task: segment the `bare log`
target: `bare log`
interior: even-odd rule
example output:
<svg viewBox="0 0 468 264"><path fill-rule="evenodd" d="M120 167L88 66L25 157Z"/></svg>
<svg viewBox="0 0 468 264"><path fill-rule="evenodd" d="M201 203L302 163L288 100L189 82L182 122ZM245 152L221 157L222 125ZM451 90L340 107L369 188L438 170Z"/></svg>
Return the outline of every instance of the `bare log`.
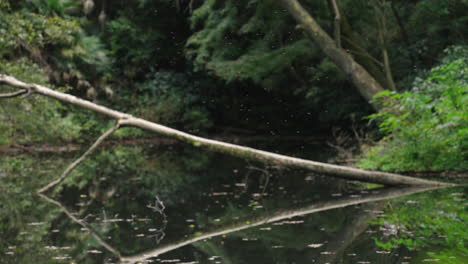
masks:
<svg viewBox="0 0 468 264"><path fill-rule="evenodd" d="M304 169L325 175L328 175L349 180L354 180L389 185L419 185L446 186L451 184L409 177L397 174L375 171L370 171L348 167L335 165L313 161L282 155L260 150L196 136L174 129L120 112L108 108L76 97L72 95L59 92L37 84L24 83L11 76L0 74L0 83L2 83L29 90L34 93L49 97L54 98L63 102L82 107L118 120L119 126L132 126L144 129L152 132L188 143L196 147L201 147L218 152L223 153L242 158L275 164L284 167Z"/></svg>

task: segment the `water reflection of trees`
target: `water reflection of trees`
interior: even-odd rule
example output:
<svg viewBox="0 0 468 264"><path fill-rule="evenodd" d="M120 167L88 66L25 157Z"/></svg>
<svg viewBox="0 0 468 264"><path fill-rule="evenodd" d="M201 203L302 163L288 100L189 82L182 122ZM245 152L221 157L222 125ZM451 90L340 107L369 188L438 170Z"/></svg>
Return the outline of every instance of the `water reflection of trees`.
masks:
<svg viewBox="0 0 468 264"><path fill-rule="evenodd" d="M54 199L62 201L60 205L50 201L33 208L22 204L35 201L33 191L58 174L42 167L33 170L42 173L29 178L30 167L6 172L16 176L2 178L4 194L3 198L2 219L10 218L0 231L12 229L19 233L29 229L23 227L30 221L45 222L40 226L35 227L40 233L33 231L35 243L31 243L30 251L47 259L62 255L58 251L48 252L45 248L52 245L73 246L65 251L71 258L80 263L86 261L95 263L104 261L108 257L119 259L120 255L143 258L142 254L134 254L146 250L156 256L165 253L164 257L181 254L195 258L205 255L217 255L224 256L223 262L244 263L247 253L262 252L257 258L282 259L293 258L295 253L302 259L314 259L332 263L346 257L347 249L365 236L370 246L361 254L375 254L376 248L366 234L362 234L373 215L365 210L373 211L372 194L379 200L398 196L380 196L376 193L362 194L358 197L336 198L326 201L319 201L351 188L348 182L329 182L318 176L304 175L297 171L287 171L287 175L276 175L285 171L268 171L268 184L263 169L248 169L242 161L222 156L204 156L192 149L171 149L167 151L159 149L156 153L141 147L117 147L102 151L84 163L53 192ZM104 211L110 221L117 216L127 221L130 214L152 218L144 227L161 227L161 221L146 206L154 201L155 195L159 195L170 210L167 237L155 248L155 239L148 238L151 234L145 234L145 238L136 237L135 226L124 222L103 224ZM310 216L308 222L298 225L273 226L273 231L262 231L254 226L275 221L275 217L292 217L297 213L303 215L360 203L366 203L357 208L353 206ZM329 241L318 249L307 249L307 243L313 243L297 236L298 228L304 228L304 234L316 242ZM68 162L54 157L48 157L40 162L31 159L31 164L53 164L57 167ZM259 240L240 247L242 238L256 235ZM424 203L426 213L436 212L435 208L429 203ZM181 240L166 240L189 233L193 235ZM195 246L167 253L171 250L191 243ZM436 200L451 200L444 191ZM422 213L410 221L417 222L425 221ZM189 228L188 218L195 219L196 228ZM281 244L290 250L286 251L270 247ZM257 201L252 194L269 194ZM412 193L411 189L402 189L401 195ZM212 194L228 191L229 195L217 196ZM16 259L26 260L18 250ZM207 207L213 208L206 212L195 213ZM218 200L224 207L212 207ZM325 227L328 232L318 232L319 227ZM24 239L18 241L18 245L27 245ZM84 232L83 223L91 227ZM69 219L80 224L71 226ZM218 235L230 233L227 239ZM55 229L60 229L60 233L49 233ZM223 189L226 184L232 186L229 190ZM457 215L461 208L452 208ZM103 254L92 253L98 248ZM18 209L16 213L3 209ZM23 226L10 224L24 222ZM288 218L276 222L289 222ZM23 217L36 214L38 217ZM328 255L319 252L334 252ZM264 208L255 209L258 204ZM16 235L9 231L9 237ZM292 207L296 203L304 205ZM234 187L240 183L243 187ZM227 242L223 246L218 242ZM214 240L201 241L210 238Z"/></svg>
<svg viewBox="0 0 468 264"><path fill-rule="evenodd" d="M375 202L410 194L427 191L435 188L423 187L409 187L407 188L389 188L370 191L369 193L342 197L326 201L315 202L293 208L285 209L279 209L252 215L246 218L236 220L197 232L186 238L177 241L167 242L155 248L133 255L127 256L123 256L115 249L106 242L91 228L85 225L102 246L114 254L123 263L133 263L145 260L196 242L262 225L290 218L353 205ZM335 256L341 252L364 230L373 214L364 213L355 218L349 226L340 231L336 239L327 244L327 250L333 251ZM66 208L58 202L44 196L49 201L61 208L71 220L83 226L83 221L81 221L68 212Z"/></svg>

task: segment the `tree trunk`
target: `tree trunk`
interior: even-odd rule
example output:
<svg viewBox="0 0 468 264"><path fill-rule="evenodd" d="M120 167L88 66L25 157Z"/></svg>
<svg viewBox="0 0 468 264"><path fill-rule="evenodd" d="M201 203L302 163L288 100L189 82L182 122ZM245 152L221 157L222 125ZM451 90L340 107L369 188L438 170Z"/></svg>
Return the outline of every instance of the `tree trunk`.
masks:
<svg viewBox="0 0 468 264"><path fill-rule="evenodd" d="M390 173L374 171L369 171L348 167L329 164L291 157L237 145L200 137L196 136L139 118L134 117L128 114L113 110L97 104L76 97L72 95L59 92L37 84L31 84L22 82L11 76L0 74L0 83L3 83L26 90L28 94L35 93L54 98L63 102L82 107L107 116L116 119L119 127L124 126L131 126L138 127L165 136L183 141L197 147L203 147L218 152L223 153L242 158L264 162L272 163L283 167L298 168L311 171L325 175L329 175L349 180L354 180L377 183L387 185L449 185L449 184L421 179Z"/></svg>
<svg viewBox="0 0 468 264"><path fill-rule="evenodd" d="M279 0L288 11L328 57L349 77L360 93L366 100L371 101L374 95L384 90L382 86L359 64L343 49L337 46L335 42L320 26L315 20L300 4L297 0ZM377 103L372 103L373 107L378 111L380 107Z"/></svg>

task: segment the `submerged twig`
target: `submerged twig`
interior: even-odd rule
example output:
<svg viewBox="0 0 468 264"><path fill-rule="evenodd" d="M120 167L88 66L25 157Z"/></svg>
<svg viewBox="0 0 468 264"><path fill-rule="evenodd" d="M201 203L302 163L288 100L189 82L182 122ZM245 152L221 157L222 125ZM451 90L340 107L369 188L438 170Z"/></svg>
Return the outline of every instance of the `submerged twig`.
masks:
<svg viewBox="0 0 468 264"><path fill-rule="evenodd" d="M158 213L162 216L163 220L162 221L162 227L159 228L154 230L154 234L153 234L148 237L155 237L156 239L156 243L159 244L165 236L165 230L167 226L168 220L167 221L167 216L164 211L165 210L165 206L158 196L155 196L155 201L154 206L150 204L146 207L152 209L152 211Z"/></svg>

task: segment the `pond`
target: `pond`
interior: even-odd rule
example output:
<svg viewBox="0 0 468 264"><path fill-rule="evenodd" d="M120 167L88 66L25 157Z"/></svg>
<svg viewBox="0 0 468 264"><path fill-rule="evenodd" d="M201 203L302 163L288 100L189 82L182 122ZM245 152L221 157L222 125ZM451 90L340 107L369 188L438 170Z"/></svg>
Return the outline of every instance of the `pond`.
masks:
<svg viewBox="0 0 468 264"><path fill-rule="evenodd" d="M43 198L37 195L36 190L58 177L66 166L79 156L79 152L20 155L0 157L0 263L265 263L468 263L467 236L467 187L438 189L393 187L385 188L374 185L341 180L298 170L289 170L246 161L178 144L158 145L149 144L132 146L110 146L102 148L83 163L60 185ZM309 159L324 161L333 157L333 152L324 145L314 142L308 144L258 143L257 147Z"/></svg>

